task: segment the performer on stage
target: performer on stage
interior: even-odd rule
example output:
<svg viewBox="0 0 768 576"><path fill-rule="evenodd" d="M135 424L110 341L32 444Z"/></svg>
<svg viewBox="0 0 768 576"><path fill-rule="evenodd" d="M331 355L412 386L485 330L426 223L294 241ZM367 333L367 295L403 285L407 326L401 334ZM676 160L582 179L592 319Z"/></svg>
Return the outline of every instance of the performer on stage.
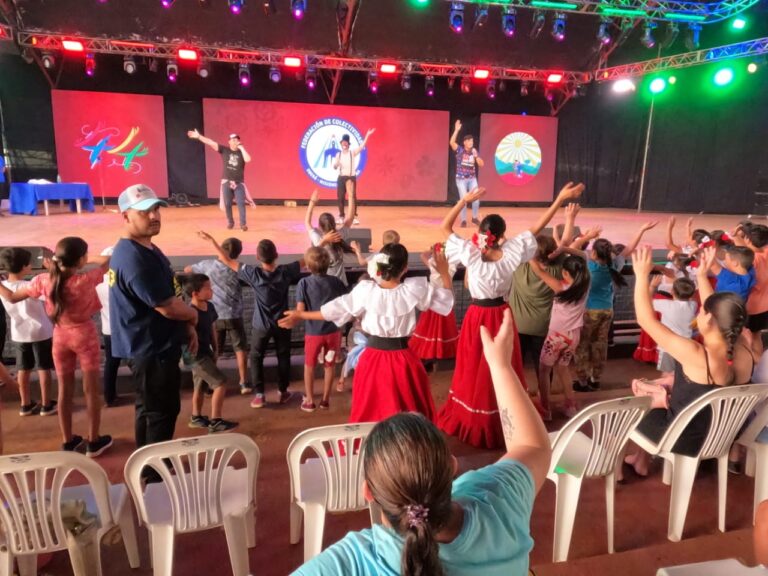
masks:
<svg viewBox="0 0 768 576"><path fill-rule="evenodd" d="M350 148L350 138L349 134L344 134L341 138L341 149L334 158L333 163L333 168L339 171L337 183L337 195L339 210L339 215L337 219L337 224L342 224L345 219L345 211L344 206L347 187L346 182L350 180L352 184L351 193L356 196L356 175L357 163L356 158L365 147L371 135L374 133L375 129L368 130L364 139L361 145L353 149ZM354 215L353 224L360 224L356 212Z"/></svg>
<svg viewBox="0 0 768 576"><path fill-rule="evenodd" d="M221 155L223 160L223 173L220 194L223 200L228 223L227 228L231 230L234 226L232 210L233 197L237 203L241 231L247 231L245 204L247 200L244 179L245 164L251 162L251 157L240 141L240 136L234 133L230 134L227 145L220 144L202 135L197 129L186 132L189 138L197 140L210 147Z"/></svg>
<svg viewBox="0 0 768 576"><path fill-rule="evenodd" d="M456 154L456 181L459 197L461 199L478 187L477 172L477 166L484 167L484 162L479 156L477 151L474 147L474 140L471 134L464 134L462 148L458 145L457 138L462 126L461 121L456 119L454 131L449 142L450 147ZM476 225L480 223L478 218L479 208L479 199L472 203L472 223ZM462 206L460 215L461 227L467 227L466 214L466 206Z"/></svg>

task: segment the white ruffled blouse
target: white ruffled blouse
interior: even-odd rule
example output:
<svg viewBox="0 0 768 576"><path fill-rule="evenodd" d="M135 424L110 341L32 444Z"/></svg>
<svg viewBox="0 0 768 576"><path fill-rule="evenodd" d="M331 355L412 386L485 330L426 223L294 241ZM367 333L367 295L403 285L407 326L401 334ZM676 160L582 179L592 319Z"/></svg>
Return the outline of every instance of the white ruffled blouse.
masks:
<svg viewBox="0 0 768 576"><path fill-rule="evenodd" d="M454 297L452 290L432 287L425 277L406 278L402 284L392 289L381 288L373 280L363 280L356 285L351 292L327 303L321 307L323 317L339 326L360 317L362 330L369 335L389 338L410 336L416 327L416 310L431 310L442 315L447 315L453 307Z"/></svg>
<svg viewBox="0 0 768 576"><path fill-rule="evenodd" d="M534 257L538 247L535 236L527 230L501 244L502 257L495 261L483 261L480 249L469 240L464 239L454 233L447 239L445 251L447 257L450 261L457 259L463 264L469 277L468 284L470 295L476 299L491 299L501 297L506 301L509 294L515 270L521 265Z"/></svg>

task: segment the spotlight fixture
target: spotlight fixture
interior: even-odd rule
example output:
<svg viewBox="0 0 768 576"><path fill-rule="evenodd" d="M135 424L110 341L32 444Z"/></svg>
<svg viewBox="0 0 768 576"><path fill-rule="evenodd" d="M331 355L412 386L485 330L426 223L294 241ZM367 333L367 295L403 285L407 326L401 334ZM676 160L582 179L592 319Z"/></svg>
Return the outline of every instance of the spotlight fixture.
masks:
<svg viewBox="0 0 768 576"><path fill-rule="evenodd" d="M685 40L685 46L689 51L698 50L700 46L700 33L702 29L701 24L693 23L689 25Z"/></svg>
<svg viewBox="0 0 768 576"><path fill-rule="evenodd" d="M377 94L379 89L378 76L376 72L369 72L368 79L368 87L371 93Z"/></svg>
<svg viewBox="0 0 768 576"><path fill-rule="evenodd" d="M229 11L233 14L238 15L242 12L244 0L228 0Z"/></svg>
<svg viewBox="0 0 768 576"><path fill-rule="evenodd" d="M474 28L478 28L483 26L487 23L488 19L489 8L487 3L478 3L475 8L475 13Z"/></svg>
<svg viewBox="0 0 768 576"><path fill-rule="evenodd" d="M754 74L758 69L758 64L754 62L750 62L747 66L747 72L751 74Z"/></svg>
<svg viewBox="0 0 768 576"><path fill-rule="evenodd" d="M557 13L554 20L551 32L552 37L558 42L562 42L565 38L566 14L562 13Z"/></svg>
<svg viewBox="0 0 768 576"><path fill-rule="evenodd" d="M542 31L545 25L546 21L546 16L544 12L539 10L535 10L533 17L533 22L532 27L530 33L530 37L533 39L538 38Z"/></svg>
<svg viewBox="0 0 768 576"><path fill-rule="evenodd" d="M605 46L611 43L611 33L610 35L611 20L608 18L602 18L599 25L597 35L597 39L601 45Z"/></svg>
<svg viewBox="0 0 768 576"><path fill-rule="evenodd" d="M510 37L514 37L516 30L516 9L510 6L505 6L503 10L502 19L502 30L505 36Z"/></svg>
<svg viewBox="0 0 768 576"><path fill-rule="evenodd" d="M200 77L205 79L209 77L211 73L211 67L209 63L201 60L199 64L197 69L197 73Z"/></svg>
<svg viewBox="0 0 768 576"><path fill-rule="evenodd" d="M649 85L649 89L652 94L658 94L662 92L666 89L667 85L666 79L661 78L656 78L651 81Z"/></svg>
<svg viewBox="0 0 768 576"><path fill-rule="evenodd" d="M307 68L305 75L305 83L308 90L314 90L317 85L317 73L315 68L309 67L311 68Z"/></svg>
<svg viewBox="0 0 768 576"><path fill-rule="evenodd" d="M85 72L88 77L92 77L95 76L96 68L96 64L94 56L91 52L85 56Z"/></svg>
<svg viewBox="0 0 768 576"><path fill-rule="evenodd" d="M291 9L293 16L296 20L300 20L304 17L307 7L307 0L291 0Z"/></svg>
<svg viewBox="0 0 768 576"><path fill-rule="evenodd" d="M50 53L43 53L41 57L42 64L45 69L54 69L56 61L54 55Z"/></svg>
<svg viewBox="0 0 768 576"><path fill-rule="evenodd" d="M464 4L461 2L452 2L449 18L450 29L457 33L462 33L464 26Z"/></svg>
<svg viewBox="0 0 768 576"><path fill-rule="evenodd" d="M279 68L275 66L271 66L269 70L269 79L274 83L279 83L281 80L281 72Z"/></svg>
<svg viewBox="0 0 768 576"><path fill-rule="evenodd" d="M460 89L462 93L466 94L470 92L471 90L471 83L469 78L467 77L462 77L461 80L460 85Z"/></svg>
<svg viewBox="0 0 768 576"><path fill-rule="evenodd" d="M175 0L161 0L161 3L162 7L167 9L171 7L174 4Z"/></svg>
<svg viewBox="0 0 768 576"><path fill-rule="evenodd" d="M732 29L737 30L742 30L746 27L747 23L747 22L746 18L740 16L735 18L734 18L731 23Z"/></svg>
<svg viewBox="0 0 768 576"><path fill-rule="evenodd" d="M434 76L428 75L425 79L425 92L429 97L433 97L435 94L435 81Z"/></svg>
<svg viewBox="0 0 768 576"><path fill-rule="evenodd" d="M486 86L486 93L488 98L492 100L496 99L496 81L494 80L489 80Z"/></svg>
<svg viewBox="0 0 768 576"><path fill-rule="evenodd" d="M134 74L137 69L137 65L135 60L133 56L125 56L123 63L123 68L126 73L130 75Z"/></svg>
<svg viewBox="0 0 768 576"><path fill-rule="evenodd" d="M623 78L615 81L612 86L612 91L621 94L631 92L636 90L636 86L633 80L628 78Z"/></svg>
<svg viewBox="0 0 768 576"><path fill-rule="evenodd" d="M529 82L527 81L522 81L520 87L520 96L523 97L527 97L529 93Z"/></svg>
<svg viewBox="0 0 768 576"><path fill-rule="evenodd" d="M243 87L248 87L251 83L251 74L249 65L245 63L241 63L238 67L238 76L239 84ZM272 78L271 75L270 73L270 78ZM278 74L279 76L279 69Z"/></svg>
<svg viewBox="0 0 768 576"><path fill-rule="evenodd" d="M170 60L166 66L166 73L168 81L175 83L178 78L178 66L175 60Z"/></svg>
<svg viewBox="0 0 768 576"><path fill-rule="evenodd" d="M662 49L668 49L673 45L677 38L679 34L679 24L676 22L668 22L667 24L665 36L664 37L660 44Z"/></svg>
<svg viewBox="0 0 768 576"><path fill-rule="evenodd" d="M545 91L545 98L548 102L552 102L554 99L554 91L550 88L546 88Z"/></svg>
<svg viewBox="0 0 768 576"><path fill-rule="evenodd" d="M656 45L656 41L653 35L653 30L657 27L657 23L652 21L646 21L641 42L646 48L651 49Z"/></svg>
<svg viewBox="0 0 768 576"><path fill-rule="evenodd" d="M734 73L732 68L725 67L717 71L714 77L714 81L716 85L720 86L724 86L732 82L734 77Z"/></svg>
<svg viewBox="0 0 768 576"><path fill-rule="evenodd" d="M148 61L148 70L153 73L157 73L158 71L158 60L155 58L150 58Z"/></svg>
<svg viewBox="0 0 768 576"><path fill-rule="evenodd" d="M412 79L410 74L403 74L401 77L400 86L401 84L401 89L406 90L406 91L411 89L412 85Z"/></svg>

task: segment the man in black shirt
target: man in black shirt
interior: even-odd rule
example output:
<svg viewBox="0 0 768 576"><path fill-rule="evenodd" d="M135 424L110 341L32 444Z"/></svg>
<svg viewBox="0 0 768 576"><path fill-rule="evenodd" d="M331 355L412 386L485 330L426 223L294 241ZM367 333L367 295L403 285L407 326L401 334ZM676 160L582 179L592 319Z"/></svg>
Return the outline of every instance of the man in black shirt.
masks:
<svg viewBox="0 0 768 576"><path fill-rule="evenodd" d="M240 226L242 231L247 231L245 206L246 202L246 197L244 181L244 174L245 164L251 161L251 157L241 143L239 135L230 133L227 145L220 144L202 135L196 129L186 132L189 138L197 140L210 147L222 156L223 164L223 174L220 194L223 199L228 223L228 229L232 229L234 225L232 210L233 198L237 201Z"/></svg>

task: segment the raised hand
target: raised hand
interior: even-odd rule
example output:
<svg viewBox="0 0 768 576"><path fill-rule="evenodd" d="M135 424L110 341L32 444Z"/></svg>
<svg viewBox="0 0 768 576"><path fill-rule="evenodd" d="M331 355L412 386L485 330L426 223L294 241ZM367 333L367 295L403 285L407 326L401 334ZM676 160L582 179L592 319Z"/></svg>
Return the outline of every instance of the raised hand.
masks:
<svg viewBox="0 0 768 576"><path fill-rule="evenodd" d="M647 279L653 267L653 264L651 256L651 250L649 246L645 245L637 248L632 255L632 263L635 275L639 280L640 278Z"/></svg>
<svg viewBox="0 0 768 576"><path fill-rule="evenodd" d="M511 310L505 309L503 320L502 324L495 338L491 334L487 327L483 326L480 327L480 333L485 357L489 365L509 365L514 348L514 331Z"/></svg>
<svg viewBox="0 0 768 576"><path fill-rule="evenodd" d="M191 139L199 139L200 135L199 131L196 129L187 132L187 136Z"/></svg>
<svg viewBox="0 0 768 576"><path fill-rule="evenodd" d="M579 198L585 189L585 185L583 183L575 184L572 182L568 182L561 190L558 195L558 199L560 199L562 203L566 200Z"/></svg>
<svg viewBox="0 0 768 576"><path fill-rule="evenodd" d="M437 272L442 275L444 274L448 274L449 270L449 264L444 252L445 251L439 250L433 250L434 265Z"/></svg>
<svg viewBox="0 0 768 576"><path fill-rule="evenodd" d="M457 119L455 123L455 128L454 126L455 132L461 131L462 125L461 121Z"/></svg>
<svg viewBox="0 0 768 576"><path fill-rule="evenodd" d="M370 137L375 132L375 128L372 128L368 130L366 134L366 138Z"/></svg>
<svg viewBox="0 0 768 576"><path fill-rule="evenodd" d="M598 225L588 229L584 234L584 236L589 238L592 239L599 238L602 232L602 227Z"/></svg>
<svg viewBox="0 0 768 576"><path fill-rule="evenodd" d="M641 226L641 231L645 232L652 229L658 225L659 221L650 221L645 223Z"/></svg>
<svg viewBox="0 0 768 576"><path fill-rule="evenodd" d="M354 240L350 242L350 246L352 250L353 250L355 254L359 255L362 253L360 245L358 241Z"/></svg>
<svg viewBox="0 0 768 576"><path fill-rule="evenodd" d="M208 241L215 242L214 238L208 233L202 230L197 232L198 237L204 240Z"/></svg>
<svg viewBox="0 0 768 576"><path fill-rule="evenodd" d="M565 215L566 219L575 220L576 216L580 209L580 205L577 203L571 203L566 206L565 211Z"/></svg>
<svg viewBox="0 0 768 576"><path fill-rule="evenodd" d="M464 203L468 205L479 199L479 198L485 194L486 190L484 187L478 187L471 191L469 194L465 195L463 199Z"/></svg>
<svg viewBox="0 0 768 576"><path fill-rule="evenodd" d="M717 251L716 246L709 246L701 250L699 254L699 266L698 271L706 275L706 271L708 271L712 266L716 259Z"/></svg>
<svg viewBox="0 0 768 576"><path fill-rule="evenodd" d="M314 189L310 197L309 201L314 204L318 203L319 197L319 191L316 189Z"/></svg>
<svg viewBox="0 0 768 576"><path fill-rule="evenodd" d="M668 221L668 222L667 226L669 230L671 230L675 227L676 223L676 218L673 216L671 216Z"/></svg>

